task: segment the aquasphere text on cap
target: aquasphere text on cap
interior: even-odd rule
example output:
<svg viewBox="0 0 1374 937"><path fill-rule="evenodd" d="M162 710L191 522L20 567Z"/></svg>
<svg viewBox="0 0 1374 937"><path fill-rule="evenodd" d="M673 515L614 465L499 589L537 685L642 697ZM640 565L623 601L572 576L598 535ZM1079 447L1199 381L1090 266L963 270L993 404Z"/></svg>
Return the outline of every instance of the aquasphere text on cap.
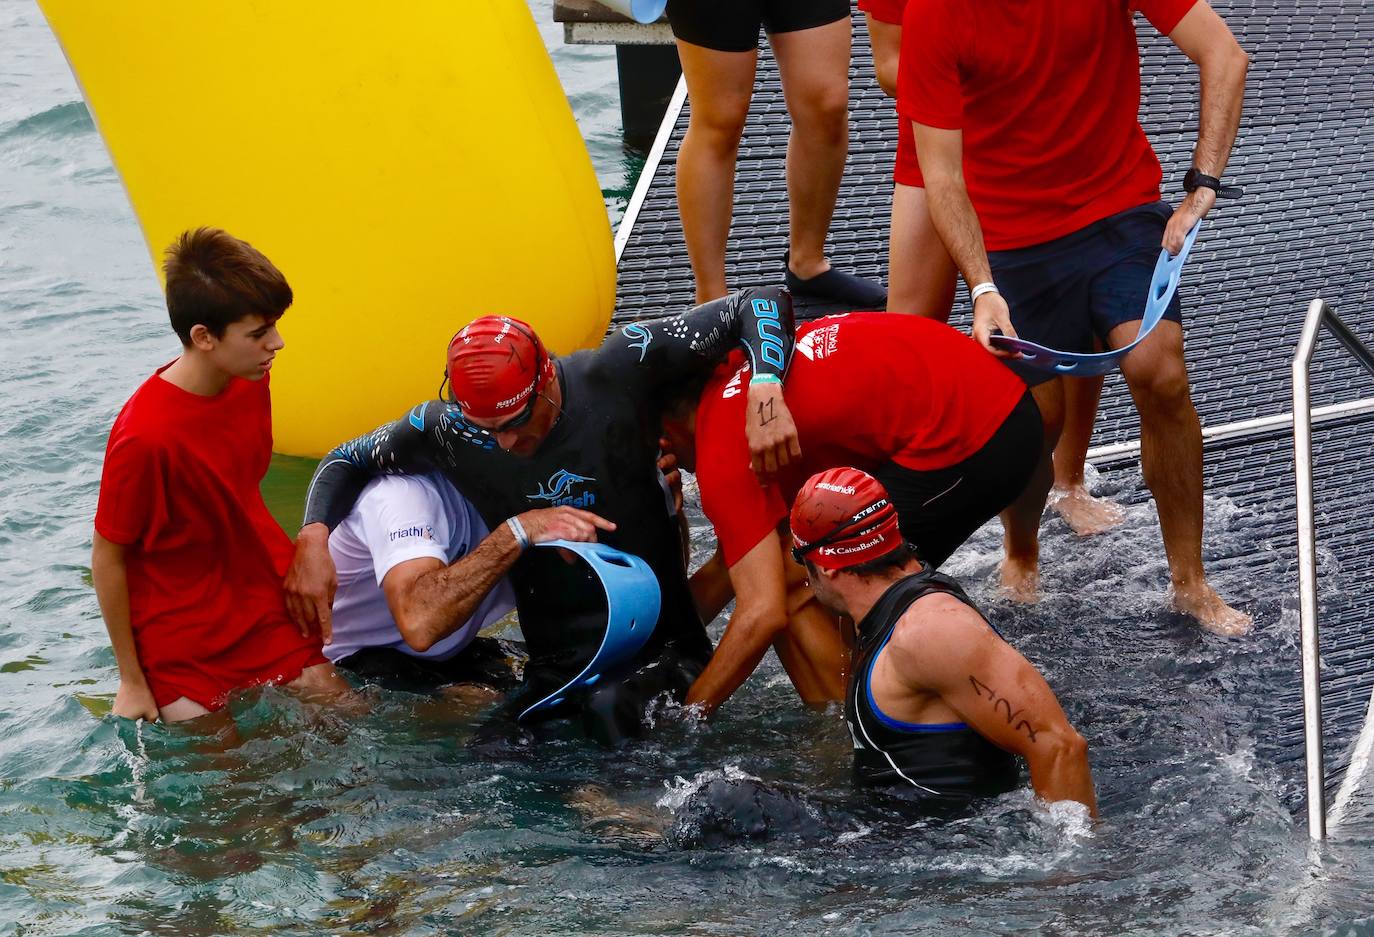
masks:
<svg viewBox="0 0 1374 937"><path fill-rule="evenodd" d="M902 546L904 540L899 528L896 510L882 484L870 475L858 469L843 466L815 474L802 485L792 508L790 520L794 543L793 555L800 562L807 557L819 567L832 570L841 569L875 560Z"/></svg>
<svg viewBox="0 0 1374 937"><path fill-rule="evenodd" d="M486 316L475 320L454 336L447 349L447 373L455 400L466 416L471 418L500 420L521 413L537 390L554 374L553 363L532 328L520 320L503 316Z"/></svg>

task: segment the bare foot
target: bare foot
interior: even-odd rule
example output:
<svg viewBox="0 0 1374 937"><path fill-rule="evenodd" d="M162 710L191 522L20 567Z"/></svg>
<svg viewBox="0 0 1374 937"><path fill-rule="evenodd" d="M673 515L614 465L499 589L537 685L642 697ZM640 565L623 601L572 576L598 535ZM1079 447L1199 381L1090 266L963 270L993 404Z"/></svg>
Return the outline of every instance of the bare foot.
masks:
<svg viewBox="0 0 1374 937"><path fill-rule="evenodd" d="M1084 485L1080 484L1067 489L1055 488L1050 494L1050 505L1066 522L1077 535L1085 537L1105 532L1118 526L1125 520L1125 511L1123 507L1110 499L1091 496Z"/></svg>
<svg viewBox="0 0 1374 937"><path fill-rule="evenodd" d="M1174 609L1195 619L1206 631L1223 636L1237 636L1249 633L1254 623L1250 615L1229 606L1210 585L1204 583L1196 587L1175 587L1171 602Z"/></svg>
<svg viewBox="0 0 1374 937"><path fill-rule="evenodd" d="M1034 560L1027 562L1007 556L1003 559L1000 569L1000 594L1006 598L1020 604L1033 604L1039 601L1038 582L1038 563Z"/></svg>

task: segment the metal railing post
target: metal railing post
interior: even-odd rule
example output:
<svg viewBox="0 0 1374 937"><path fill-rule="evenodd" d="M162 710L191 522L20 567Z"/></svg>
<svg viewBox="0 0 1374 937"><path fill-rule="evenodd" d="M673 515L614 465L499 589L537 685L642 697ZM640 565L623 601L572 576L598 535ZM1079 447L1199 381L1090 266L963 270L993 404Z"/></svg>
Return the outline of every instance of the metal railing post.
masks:
<svg viewBox="0 0 1374 937"><path fill-rule="evenodd" d="M1320 654L1316 594L1316 559L1313 511L1310 389L1309 368L1319 330L1329 309L1322 300L1316 299L1309 306L1298 349L1292 362L1294 447L1296 482L1301 637L1308 819L1309 837L1314 840L1324 840L1326 831L1321 699L1320 694Z"/></svg>

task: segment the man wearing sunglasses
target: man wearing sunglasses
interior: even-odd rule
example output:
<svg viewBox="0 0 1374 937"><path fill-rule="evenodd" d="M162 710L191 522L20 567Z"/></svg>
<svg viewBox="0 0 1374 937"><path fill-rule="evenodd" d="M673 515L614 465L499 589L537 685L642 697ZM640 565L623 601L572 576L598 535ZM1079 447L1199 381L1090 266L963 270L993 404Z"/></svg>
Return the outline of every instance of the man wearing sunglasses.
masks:
<svg viewBox="0 0 1374 937"><path fill-rule="evenodd" d="M1070 800L1082 803L1094 817L1097 809L1085 742L1068 721L1053 691L1038 670L1000 637L954 580L935 572L902 536L895 507L880 482L863 471L845 467L817 473L802 486L790 514L794 558L804 566L817 598L833 612L852 620L857 641L846 696L846 717L853 739L855 781L861 785L893 787L934 810L959 809L975 798L1001 795L1021 783L1017 755L1027 763L1034 792L1046 802Z"/></svg>
<svg viewBox="0 0 1374 937"><path fill-rule="evenodd" d="M344 518L366 483L378 474L441 472L474 504L503 552L530 658L522 692L509 704L515 713L563 685L594 655L604 633L606 605L600 581L586 566L567 562L552 550L527 550L534 538L519 518L533 508L570 507L586 514L582 540L597 538L644 559L657 574L662 598L659 622L628 677L600 682L594 691L548 712L548 717L580 717L586 734L609 745L639 733L647 702L665 693L679 700L712 652L686 580L677 515L657 464L661 408L675 387L713 368L734 345L741 345L754 366L747 411L736 428L759 468L772 470L800 455L794 427L780 395L793 344L791 299L780 289L748 289L664 320L626 325L598 348L555 360L528 325L508 317L479 318L456 334L448 348L447 378L453 397L420 404L401 419L335 448L321 463L311 484L295 560L287 580L288 605L298 620L328 628L335 573L324 546L328 532Z"/></svg>

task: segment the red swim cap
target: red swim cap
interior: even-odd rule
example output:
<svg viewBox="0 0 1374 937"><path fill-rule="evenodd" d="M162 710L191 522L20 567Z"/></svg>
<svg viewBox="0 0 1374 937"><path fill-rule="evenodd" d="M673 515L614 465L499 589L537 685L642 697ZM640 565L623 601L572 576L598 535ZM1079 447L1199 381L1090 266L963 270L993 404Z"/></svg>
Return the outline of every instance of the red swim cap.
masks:
<svg viewBox="0 0 1374 937"><path fill-rule="evenodd" d="M520 320L503 316L485 316L475 320L454 336L447 349L447 373L455 400L466 416L481 419L503 419L520 413L530 402L533 395L554 372L552 361L531 327Z"/></svg>
<svg viewBox="0 0 1374 937"><path fill-rule="evenodd" d="M897 512L882 484L863 471L848 467L827 470L812 476L800 489L791 512L790 521L794 544L793 555L800 561L807 556L819 567L832 570L841 569L877 559L902 546L904 539L899 529Z"/></svg>

